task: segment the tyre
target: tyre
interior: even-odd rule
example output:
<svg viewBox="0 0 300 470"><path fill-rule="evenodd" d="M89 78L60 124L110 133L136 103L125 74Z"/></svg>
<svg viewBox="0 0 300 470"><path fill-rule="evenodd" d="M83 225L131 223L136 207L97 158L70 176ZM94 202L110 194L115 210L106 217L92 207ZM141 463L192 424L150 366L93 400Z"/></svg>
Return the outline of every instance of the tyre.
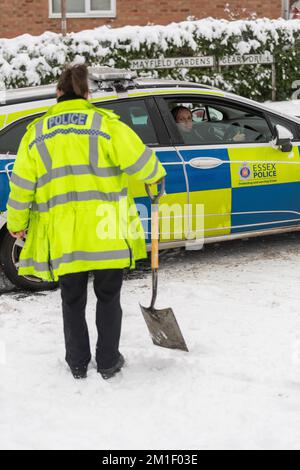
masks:
<svg viewBox="0 0 300 470"><path fill-rule="evenodd" d="M3 237L1 242L0 249L0 261L4 272L7 277L16 287L21 288L27 290L35 291L39 291L52 290L58 287L58 283L52 282L47 282L33 276L19 276L17 270L16 264L18 263L21 250L23 244L23 240L18 240L14 238L7 232Z"/></svg>

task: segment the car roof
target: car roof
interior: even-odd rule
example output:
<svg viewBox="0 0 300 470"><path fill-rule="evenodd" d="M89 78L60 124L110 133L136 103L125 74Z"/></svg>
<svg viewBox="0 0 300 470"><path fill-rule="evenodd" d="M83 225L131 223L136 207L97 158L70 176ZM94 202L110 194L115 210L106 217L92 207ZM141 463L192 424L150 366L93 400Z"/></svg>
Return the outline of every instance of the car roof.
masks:
<svg viewBox="0 0 300 470"><path fill-rule="evenodd" d="M221 91L216 88L203 84L185 81L171 80L163 79L141 78L137 78L136 80L135 78L135 83L140 87L155 87L153 88L160 87L190 87L202 89L213 89L217 91Z"/></svg>
<svg viewBox="0 0 300 470"><path fill-rule="evenodd" d="M179 90L183 93L189 89L197 89L200 93L202 89L204 94L208 94L209 91L224 98L228 98L238 103L254 106L258 108L300 123L300 118L275 109L270 106L227 92L220 90L220 89L203 84L185 81L181 81L166 79L155 79L146 77L144 78L135 78L130 81L127 91L130 93L129 96L136 91L151 90L165 90L169 92L173 89ZM2 106L16 105L23 103L29 103L50 100L54 100L56 96L56 84L50 84L32 87L5 90L5 100L0 101L0 110ZM99 88L98 83L96 88L93 89L93 82L90 82L92 93L92 101L98 98L107 99L118 99L119 95L116 89ZM112 92L116 95L112 97Z"/></svg>
<svg viewBox="0 0 300 470"><path fill-rule="evenodd" d="M8 89L5 93L5 102L0 102L0 106L5 106L12 104L43 100L55 98L56 94L56 84L45 85L14 89ZM140 78L136 78L132 83L131 89L156 88L167 88L178 87L204 89L215 89L207 85L198 84L182 81ZM93 89L93 95L97 97L102 95L105 96L105 89L98 89L97 91Z"/></svg>
<svg viewBox="0 0 300 470"><path fill-rule="evenodd" d="M5 99L0 105L1 106L18 103L19 102L33 101L37 101L43 99L49 99L55 97L55 85L45 85L41 86L13 89L9 89L5 91Z"/></svg>

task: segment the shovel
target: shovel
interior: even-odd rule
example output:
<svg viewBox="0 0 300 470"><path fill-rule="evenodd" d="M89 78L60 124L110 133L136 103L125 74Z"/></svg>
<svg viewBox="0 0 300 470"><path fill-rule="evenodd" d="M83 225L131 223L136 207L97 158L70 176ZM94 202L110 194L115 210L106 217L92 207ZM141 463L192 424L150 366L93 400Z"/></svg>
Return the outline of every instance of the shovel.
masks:
<svg viewBox="0 0 300 470"><path fill-rule="evenodd" d="M154 344L161 347L172 349L177 349L185 351L188 351L186 344L172 309L168 308L158 310L154 308L157 295L158 278L159 256L158 242L159 234L159 211L158 204L160 197L164 194L165 186L165 180L162 180L159 194L155 197L151 192L150 187L146 184L146 191L151 200L151 231L152 237L151 256L152 278L152 298L150 307L146 308L140 304L141 310L147 325L151 337Z"/></svg>

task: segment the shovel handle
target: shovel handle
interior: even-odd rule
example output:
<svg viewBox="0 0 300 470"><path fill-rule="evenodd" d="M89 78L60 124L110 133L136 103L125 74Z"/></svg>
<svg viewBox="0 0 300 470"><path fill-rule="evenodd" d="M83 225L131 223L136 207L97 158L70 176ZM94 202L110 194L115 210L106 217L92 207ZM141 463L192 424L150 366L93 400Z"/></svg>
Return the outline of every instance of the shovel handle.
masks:
<svg viewBox="0 0 300 470"><path fill-rule="evenodd" d="M165 178L162 179L162 180L154 184L160 184L160 189L157 195L153 195L152 191L151 193L150 185L146 184L145 187L147 193L152 203L158 203L159 200L163 195L165 191Z"/></svg>
<svg viewBox="0 0 300 470"><path fill-rule="evenodd" d="M152 247L151 252L151 264L152 270L157 270L159 266L159 249L158 245L159 231L159 211L158 204L152 204L151 207L151 239L152 237L151 244Z"/></svg>
<svg viewBox="0 0 300 470"><path fill-rule="evenodd" d="M152 237L151 246L151 264L152 270L157 270L159 266L159 249L158 245L159 233L159 208L158 204L159 200L165 191L165 179L163 178L160 183L161 185L160 190L157 195L153 195L149 186L146 183L146 191L151 200L151 239Z"/></svg>

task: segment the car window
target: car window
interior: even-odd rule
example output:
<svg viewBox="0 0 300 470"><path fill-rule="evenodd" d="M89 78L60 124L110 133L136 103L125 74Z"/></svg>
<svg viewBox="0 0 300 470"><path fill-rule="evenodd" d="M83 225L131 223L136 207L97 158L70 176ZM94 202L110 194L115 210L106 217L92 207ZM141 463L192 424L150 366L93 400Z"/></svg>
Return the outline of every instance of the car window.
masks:
<svg viewBox="0 0 300 470"><path fill-rule="evenodd" d="M278 117L274 115L269 115L269 118L273 129L276 125L280 125L284 127L290 131L293 134L294 138L293 140L298 140L298 134L295 128L295 124L288 121L282 118Z"/></svg>
<svg viewBox="0 0 300 470"><path fill-rule="evenodd" d="M144 143L149 145L150 144L154 145L158 144L158 140L152 121L145 104L143 100L127 101L122 102L96 103L96 106L111 110L120 116L121 121L126 124L136 132Z"/></svg>
<svg viewBox="0 0 300 470"><path fill-rule="evenodd" d="M195 109L193 107L192 112L193 121L196 122L201 122L210 120L211 121L222 121L224 117L223 113L214 108L210 106L204 107L203 106Z"/></svg>
<svg viewBox="0 0 300 470"><path fill-rule="evenodd" d="M27 126L38 116L32 116L22 120L7 127L7 128L0 132L0 153L7 153L11 154L16 155L20 144L23 137L26 132Z"/></svg>
<svg viewBox="0 0 300 470"><path fill-rule="evenodd" d="M211 121L222 121L224 118L224 114L220 111L210 106L208 106L208 111L209 117Z"/></svg>
<svg viewBox="0 0 300 470"><path fill-rule="evenodd" d="M158 144L158 140L150 116L144 103L142 100L138 100L131 103L126 102L112 103L100 103L95 105L97 106L112 110L120 116L121 120L131 127L139 136L145 144ZM0 153L18 154L17 153L20 143L26 131L27 127L32 121L39 116L35 115L21 120L0 131Z"/></svg>
<svg viewBox="0 0 300 470"><path fill-rule="evenodd" d="M179 132L183 140L186 145L207 145L228 144L251 143L266 143L272 141L272 132L266 119L253 111L221 104L200 103L199 101L188 101L180 102L172 100L168 100L168 106Z"/></svg>

